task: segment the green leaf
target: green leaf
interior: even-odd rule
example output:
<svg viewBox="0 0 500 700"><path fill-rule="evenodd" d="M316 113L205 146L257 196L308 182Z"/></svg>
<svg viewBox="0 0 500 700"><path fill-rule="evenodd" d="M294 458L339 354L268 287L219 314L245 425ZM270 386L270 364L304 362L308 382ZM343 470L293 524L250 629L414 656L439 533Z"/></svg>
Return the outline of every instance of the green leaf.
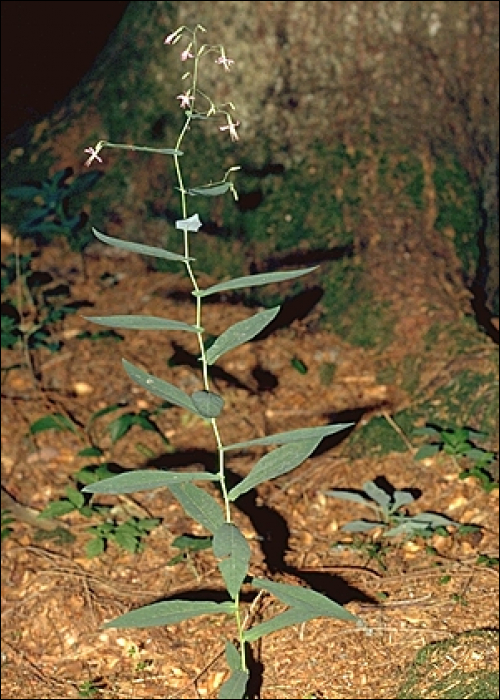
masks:
<svg viewBox="0 0 500 700"><path fill-rule="evenodd" d="M87 485L83 488L83 492L114 495L132 493L166 487L172 488L172 485L195 480L206 481L219 481L219 475L202 472L172 472L149 470L134 470L129 472L113 476L98 482Z"/></svg>
<svg viewBox="0 0 500 700"><path fill-rule="evenodd" d="M231 444L223 447L223 451L245 448L253 446L285 444L292 443L312 438L322 439L327 436L340 432L355 424L351 423L340 424L310 428L300 429L289 431L247 441Z"/></svg>
<svg viewBox="0 0 500 700"><path fill-rule="evenodd" d="M384 512L388 512L390 507L391 502L391 498L389 494L372 481L368 481L363 484L363 489L366 494L376 503L382 508Z"/></svg>
<svg viewBox="0 0 500 700"><path fill-rule="evenodd" d="M409 504L415 501L414 496L409 492L402 491L396 490L393 494L392 499L392 503L391 510L397 510L404 506Z"/></svg>
<svg viewBox="0 0 500 700"><path fill-rule="evenodd" d="M242 584L247 574L251 555L250 548L246 540L236 526L230 523L225 523L214 533L213 542L213 550L215 557L222 558L218 565L225 582L228 591L232 599L236 600Z"/></svg>
<svg viewBox="0 0 500 700"><path fill-rule="evenodd" d="M441 449L441 445L437 444L432 444L430 445L425 445L420 448L415 455L415 460L420 460L431 457L438 453Z"/></svg>
<svg viewBox="0 0 500 700"><path fill-rule="evenodd" d="M287 473L303 462L316 448L322 439L312 438L278 448L262 457L255 465L247 476L233 488L229 491L228 496L229 500L233 501L259 484Z"/></svg>
<svg viewBox="0 0 500 700"><path fill-rule="evenodd" d="M204 390L194 392L191 396L194 405L199 415L206 419L210 419L218 417L224 405L224 401L221 396L213 392Z"/></svg>
<svg viewBox="0 0 500 700"><path fill-rule="evenodd" d="M244 698L249 676L249 670L237 669L239 670L232 671L230 677L220 686L218 696L219 700L235 700Z"/></svg>
<svg viewBox="0 0 500 700"><path fill-rule="evenodd" d="M227 663L229 667L232 671L236 671L241 669L242 665L242 658L240 653L234 644L227 640L225 643L225 654Z"/></svg>
<svg viewBox="0 0 500 700"><path fill-rule="evenodd" d="M232 279L215 285L204 290L193 291L192 294L197 297L203 297L221 292L248 287L259 286L276 283L296 278L310 273L318 268L318 266L286 272L275 272L259 274Z"/></svg>
<svg viewBox="0 0 500 700"><path fill-rule="evenodd" d="M367 532L374 529L376 527L384 527L385 523L380 521L354 520L341 527L342 531L356 533Z"/></svg>
<svg viewBox="0 0 500 700"><path fill-rule="evenodd" d="M331 490L322 491L325 495L343 500L357 503L363 505L371 505L366 497L358 493L351 491L339 489L333 489Z"/></svg>
<svg viewBox="0 0 500 700"><path fill-rule="evenodd" d="M260 312L247 319L236 323L221 334L215 341L208 350L206 354L207 363L210 365L214 364L223 354L245 343L254 337L273 320L278 313L281 307L277 306L268 310Z"/></svg>
<svg viewBox="0 0 500 700"><path fill-rule="evenodd" d="M48 504L38 515L39 518L56 518L74 511L78 509L71 501L67 500L60 500Z"/></svg>
<svg viewBox="0 0 500 700"><path fill-rule="evenodd" d="M211 601L181 600L171 600L152 604L129 612L105 624L105 628L143 628L176 624L182 621L206 614L235 614L235 604L231 601L219 603Z"/></svg>
<svg viewBox="0 0 500 700"><path fill-rule="evenodd" d="M299 358L296 357L292 358L291 363L292 367L298 371L296 372L298 372L303 375L307 374L308 370L307 366L306 366Z"/></svg>
<svg viewBox="0 0 500 700"><path fill-rule="evenodd" d="M205 491L191 483L187 482L181 484L169 485L170 491L182 506L187 514L203 526L213 534L218 530L225 521L224 514L217 501L209 494Z"/></svg>
<svg viewBox="0 0 500 700"><path fill-rule="evenodd" d="M207 537L195 537L188 535L181 535L183 536L176 537L170 545L185 551L194 552L208 549L212 547L213 538L211 536Z"/></svg>
<svg viewBox="0 0 500 700"><path fill-rule="evenodd" d="M9 197L30 201L41 194L41 187L37 186L25 185L20 186L11 188L5 190L5 194Z"/></svg>
<svg viewBox="0 0 500 700"><path fill-rule="evenodd" d="M225 194L231 187L231 183L227 182L218 184L201 186L200 187L190 188L186 191L188 195L197 196L195 195L210 196L217 196Z"/></svg>
<svg viewBox="0 0 500 700"><path fill-rule="evenodd" d="M125 370L132 380L155 395L167 401L172 404L186 409L203 418L203 417L196 408L190 396L170 383L166 381L149 374L126 360L121 360Z"/></svg>
<svg viewBox="0 0 500 700"><path fill-rule="evenodd" d="M103 455L103 450L101 450L101 448L94 446L86 448L85 448L81 450L77 453L77 456L82 457L98 457Z"/></svg>
<svg viewBox="0 0 500 700"><path fill-rule="evenodd" d="M167 319L159 317L139 315L115 315L113 316L105 316L83 317L86 320L98 324L116 328L139 330L154 330L159 331L163 330L186 331L196 333L204 332L202 328L179 321Z"/></svg>
<svg viewBox="0 0 500 700"><path fill-rule="evenodd" d="M244 631L243 638L246 643L252 643L256 641L260 638L276 631L311 620L316 616L309 611L297 608L290 608L272 618L249 629Z"/></svg>
<svg viewBox="0 0 500 700"><path fill-rule="evenodd" d="M91 540L86 544L85 549L85 553L88 558L93 558L102 554L105 550L105 540L100 537L96 537Z"/></svg>
<svg viewBox="0 0 500 700"><path fill-rule="evenodd" d="M76 433L77 429L73 422L68 418L65 415L57 413L52 415L45 416L32 423L30 427L30 434L36 434L48 430L70 431L71 432Z"/></svg>
<svg viewBox="0 0 500 700"><path fill-rule="evenodd" d="M137 551L140 540L138 536L130 532L125 529L118 527L115 532L113 538L117 544L127 551L131 553L135 553Z"/></svg>
<svg viewBox="0 0 500 700"><path fill-rule="evenodd" d="M252 583L256 588L266 590L287 605L305 613L309 612L311 617L331 617L337 619L355 622L359 624L363 622L360 619L335 602L323 595L315 591L298 586L293 586L288 584L278 583L265 579L253 578Z"/></svg>
<svg viewBox="0 0 500 700"><path fill-rule="evenodd" d="M65 489L65 493L68 500L74 505L76 509L80 509L85 503L85 498L79 490L68 485Z"/></svg>
<svg viewBox="0 0 500 700"><path fill-rule="evenodd" d="M112 237L106 235L101 233L94 228L92 228L93 234L102 242L123 249L141 254L169 260L183 262L185 263L195 258L190 258L171 252L159 248L137 243L125 241Z"/></svg>

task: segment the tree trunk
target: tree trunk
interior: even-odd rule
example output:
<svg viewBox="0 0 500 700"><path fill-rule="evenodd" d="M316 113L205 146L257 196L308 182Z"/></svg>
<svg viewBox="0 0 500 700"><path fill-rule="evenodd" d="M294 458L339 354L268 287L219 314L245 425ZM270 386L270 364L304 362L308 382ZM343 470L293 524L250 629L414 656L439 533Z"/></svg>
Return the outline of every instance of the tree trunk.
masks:
<svg viewBox="0 0 500 700"><path fill-rule="evenodd" d="M498 2L433 2L132 2L91 72L55 112L32 129L19 157L18 141L3 159L14 169L20 157L24 165L13 178L34 174L40 175L50 159L52 172L70 165L77 174L84 171L84 149L99 140L172 148L184 120L177 97L182 87L181 75L187 67L178 60L185 42L173 47L163 45L163 38L181 25L204 25L208 44L223 44L234 65L228 73L208 61L202 88L218 103L235 102L240 140L234 144L210 122L192 133L184 162L193 185L218 180L233 163L244 166L236 180L242 196L239 205L212 203L203 210L207 229L224 239L210 242L217 264L207 254L203 260L215 275L230 272L225 245L235 266L257 269L276 264L275 253L323 249L326 259L351 251L365 264L356 270L357 290L371 300L373 272L366 258L377 250L395 251L407 246L407 226L420 227L420 246L427 246L428 257L445 257L446 274L468 287L478 275L478 265L495 272L490 260L481 262L478 218L482 203L475 200L498 152L498 81ZM90 200L91 223L110 234L140 237L153 245L170 241L165 221L170 222L178 215L174 171L165 157L105 150L103 170L107 174ZM493 255L498 201L489 190L482 202L488 221L483 230L482 248ZM485 283L490 308L499 288L490 275ZM345 310L345 299L337 303L328 298L328 303ZM334 291L337 296L343 289L340 281ZM302 177L305 202L300 199Z"/></svg>

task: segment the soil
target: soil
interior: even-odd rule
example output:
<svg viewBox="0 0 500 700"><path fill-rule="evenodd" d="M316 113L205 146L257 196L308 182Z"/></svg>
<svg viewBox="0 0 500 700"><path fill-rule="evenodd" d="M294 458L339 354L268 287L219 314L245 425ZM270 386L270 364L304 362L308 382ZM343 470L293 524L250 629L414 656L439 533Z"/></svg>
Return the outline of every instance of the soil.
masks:
<svg viewBox="0 0 500 700"><path fill-rule="evenodd" d="M190 393L200 387L195 340L187 334L119 331L120 338L91 335L105 329L84 319L84 315L149 314L190 322L194 311L187 280L151 270L144 259L98 245L82 258L59 240L37 252L24 241L21 252L34 252L33 267L50 274L54 284L69 284L72 301L81 302L80 311L51 326L51 338L63 343L57 353L38 347L27 357L19 344L2 352L2 483L9 495L31 511L19 511L2 546L2 698L213 698L226 677L224 640L234 638L233 620L220 616L196 618L174 626L143 629L102 629L105 622L129 610L166 597L188 594L219 595L224 588L210 550L199 551L168 565L180 552L172 543L177 536L208 534L188 517L166 488L125 497L95 497L94 503L113 506L109 516L121 523L131 517L162 519L144 540L144 551L129 553L112 541L104 553L91 559L85 555L89 527L103 520L73 512L57 519L63 530L40 530L32 516L62 497L79 469L100 461L77 455L93 441L104 450L101 460L125 468L155 466L187 469L211 468L215 453L210 425L172 406L153 415L161 434L135 426L113 445L107 426L121 414L159 409L162 402L129 380L120 363L122 357ZM348 431L328 442L293 472L258 487L234 512L234 520L252 546L251 574L321 590L364 620L364 629L343 621L322 618L272 634L253 645L252 693L263 698L397 698L417 652L430 643L457 639L433 673L440 677L458 668L463 672L498 669L498 637L494 633L471 644L464 632L498 629L498 489L487 493L476 478L460 479L456 462L441 454L417 462L412 437L403 433L392 417L412 401L400 386L380 382L378 351L350 345L303 317L223 356L212 382L227 402L218 423L225 444L301 427L322 425L337 417L359 414L354 434L374 416L382 417L404 441L408 450L354 458L349 451ZM475 532L404 540L385 538L376 532L354 538L341 527L351 520L372 515L362 507L324 494L327 488L361 488L365 481L383 476L397 489L418 488L422 494L410 511L436 511L460 522L480 526ZM379 285L390 286L402 320L383 358L399 364L418 347L431 322L462 318L471 300L446 289L441 259L430 259L424 280L416 280L401 263L395 276L386 275L388 257L398 251L380 251L372 266ZM203 326L215 335L251 313L242 303L220 298L204 307ZM272 616L282 608L270 595L244 602L249 625ZM77 432L50 430L29 434L35 421L58 412L78 425ZM467 360L478 372L496 349L488 336L477 334ZM438 347L426 357L426 380L455 370ZM246 475L262 451L236 453L227 465L236 477ZM88 424L95 412L117 403L121 408ZM15 250L7 235L1 258ZM333 366L336 372L329 379L324 368Z"/></svg>

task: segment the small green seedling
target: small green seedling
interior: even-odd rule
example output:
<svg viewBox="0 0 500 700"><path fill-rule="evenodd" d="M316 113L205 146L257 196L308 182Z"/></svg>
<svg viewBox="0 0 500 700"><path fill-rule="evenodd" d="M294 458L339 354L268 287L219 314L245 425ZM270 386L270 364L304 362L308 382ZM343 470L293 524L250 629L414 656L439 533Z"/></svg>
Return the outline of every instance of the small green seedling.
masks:
<svg viewBox="0 0 500 700"><path fill-rule="evenodd" d="M461 468L458 460L462 458L472 461L473 465L460 471L459 478L464 479L472 477L477 479L484 491L488 493L498 488L499 484L492 474L492 467L498 459L498 455L491 451L486 450L476 445L476 441L483 440L488 436L484 433L467 428L444 428L433 425L428 425L414 431L414 435L430 437L434 442L422 446L415 455L415 459L420 460L431 457L440 452L450 456L457 468Z"/></svg>
<svg viewBox="0 0 500 700"><path fill-rule="evenodd" d="M377 485L374 481L368 481L363 484L363 491L334 489L322 492L326 495L366 506L376 513L377 520L360 519L351 521L342 527L343 532L364 533L379 528L383 529L383 537L395 537L403 534L409 537L429 534L447 526L459 526L459 524L443 515L427 512L410 515L403 507L412 503L417 499L408 491L396 490L391 494Z"/></svg>
<svg viewBox="0 0 500 700"><path fill-rule="evenodd" d="M8 509L2 509L1 514L1 541L2 541L11 535L13 531L12 528L9 527L11 523L15 522L15 518L12 517Z"/></svg>
<svg viewBox="0 0 500 700"><path fill-rule="evenodd" d="M87 558L92 558L103 554L106 550L109 542L113 542L123 549L131 553L138 553L144 551L145 546L144 539L149 533L161 523L161 520L157 518L137 518L133 517L122 523L106 522L86 529L93 537L87 544L85 549Z"/></svg>
<svg viewBox="0 0 500 700"><path fill-rule="evenodd" d="M70 214L70 203L72 199L89 190L97 181L102 174L98 171L88 172L75 177L71 167L59 171L42 182L28 183L8 189L4 192L8 197L33 204L33 208L24 208L24 217L17 227L18 231L27 237L34 238L39 245L48 242L58 235L65 235L71 248L80 251L92 240L92 234L88 235L86 239L82 234L82 230L86 222L86 217L82 212L75 214Z"/></svg>

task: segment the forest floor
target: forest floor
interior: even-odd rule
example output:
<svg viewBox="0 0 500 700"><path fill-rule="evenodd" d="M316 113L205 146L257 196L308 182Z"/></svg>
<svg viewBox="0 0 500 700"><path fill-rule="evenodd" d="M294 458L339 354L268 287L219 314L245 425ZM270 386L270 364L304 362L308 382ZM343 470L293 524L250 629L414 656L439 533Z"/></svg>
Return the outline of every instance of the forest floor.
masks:
<svg viewBox="0 0 500 700"><path fill-rule="evenodd" d="M468 674L498 671L498 489L488 492L476 478L460 479L456 461L443 454L415 461L417 445L392 417L413 401L401 386L380 379L379 351L351 345L302 318L229 353L222 359L213 384L227 402L218 423L225 444L359 416L351 435L328 443L291 473L258 487L234 512L234 520L248 539L252 550L251 574L321 590L364 620L365 629L343 621L322 618L266 636L253 647L252 694L269 700L309 698L496 697L467 694ZM166 488L125 497L95 497L94 503L112 507L106 517L115 523L156 517L162 522L146 536L142 552L128 552L113 541L99 557L87 558L88 527L104 521L96 512L88 519L75 510L59 518L62 529L48 532L33 525L32 511L20 511L2 544L2 698L213 698L226 677L224 642L235 634L232 618L204 616L171 626L136 630L103 629L103 623L131 609L173 595L219 594L224 587L210 549L187 554L172 564L180 550L171 544L177 536L207 534L189 519ZM67 284L69 299L82 307L50 327L49 340L62 342L57 352L38 346L27 357L19 343L2 351L2 485L17 502L37 512L63 497L80 469L102 461L119 467L210 468L216 455L210 425L174 407L167 407L131 381L120 365L123 357L189 392L201 387L194 361L197 349L190 334L120 331L119 337L85 320L84 315L149 314L190 322L193 311L187 280L151 270L138 255L105 253L99 243L83 259L59 241L37 251L24 241L20 252L33 254L32 266L54 287ZM406 540L382 537L379 530L355 537L341 529L348 521L373 515L360 505L324 495L326 488L360 489L367 480L383 477L397 489L418 489L421 494L409 511L433 511L478 528L464 535L449 527L449 534ZM471 300L451 293L444 305L441 260L429 260L424 281L402 269L398 280L383 274L390 263L382 258L372 261L381 283L394 285L394 303L409 306L383 359L398 365L413 356L431 322L449 323L467 314ZM428 388L437 376L443 384L463 367L490 372L497 350L493 340L475 329L469 350L450 360L439 341L425 357L422 378ZM405 450L352 455L349 440L375 417L384 422L405 445ZM205 306L203 324L214 336L251 313L243 304L221 299ZM243 603L250 624L277 614L281 607L270 595ZM110 427L125 413L154 419L159 431L134 426L113 443ZM238 452L227 464L236 478L246 474L262 452ZM38 420L61 413L76 429L32 431ZM101 459L77 456L92 444L102 448ZM15 247L8 235L2 248L2 263ZM414 656L428 650L425 664ZM26 321L36 312L27 305Z"/></svg>

